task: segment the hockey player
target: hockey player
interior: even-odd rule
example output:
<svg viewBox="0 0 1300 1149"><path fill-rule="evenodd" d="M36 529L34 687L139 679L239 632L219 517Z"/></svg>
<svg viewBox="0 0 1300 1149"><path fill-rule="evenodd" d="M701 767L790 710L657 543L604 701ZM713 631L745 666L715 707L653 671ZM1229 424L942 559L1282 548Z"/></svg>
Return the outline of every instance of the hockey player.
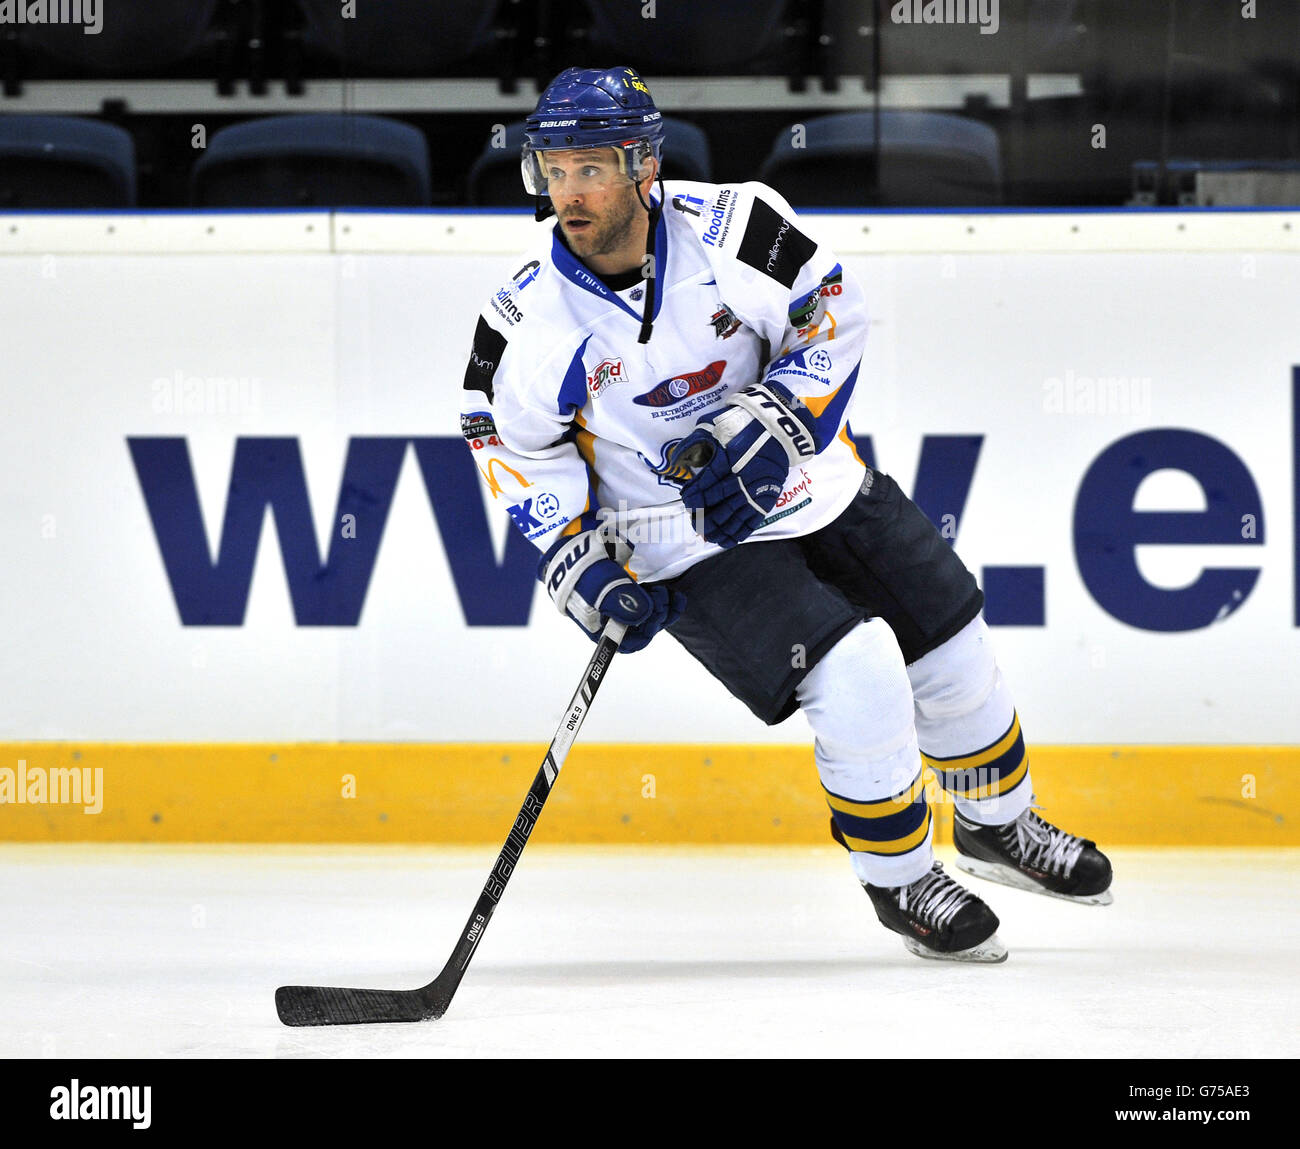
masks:
<svg viewBox="0 0 1300 1149"><path fill-rule="evenodd" d="M1112 868L1094 844L1054 827L1035 814L1027 754L1011 695L995 661L977 583L945 540L888 475L861 463L846 424L868 327L861 288L775 191L759 183L718 185L660 180L663 126L647 87L632 68L567 69L547 88L527 122L522 175L542 217L556 213L552 236L489 301L478 321L463 390L462 429L488 487L541 552L539 576L557 606L594 637L611 616L630 627L620 649L638 651L665 628L764 723L779 723L801 708L815 733L815 759L831 814L832 835L846 850L880 920L919 956L972 961L1003 961L995 914L935 861L922 765L929 764L954 802L958 867L978 876L1081 903L1108 904Z"/></svg>

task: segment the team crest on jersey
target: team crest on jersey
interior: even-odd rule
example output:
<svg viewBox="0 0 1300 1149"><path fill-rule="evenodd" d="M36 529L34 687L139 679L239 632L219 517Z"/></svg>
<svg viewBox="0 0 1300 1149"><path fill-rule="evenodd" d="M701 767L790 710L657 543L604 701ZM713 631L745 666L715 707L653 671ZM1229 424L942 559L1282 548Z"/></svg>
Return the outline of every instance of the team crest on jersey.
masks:
<svg viewBox="0 0 1300 1149"><path fill-rule="evenodd" d="M660 485L680 487L692 478L692 471L688 466L673 463L672 458L683 440L679 437L671 439L661 447L658 461L653 460L645 455L638 453L639 458L657 477Z"/></svg>
<svg viewBox="0 0 1300 1149"><path fill-rule="evenodd" d="M589 391L593 398L598 396L611 385L618 383L628 382L629 378L625 372L623 359L621 357L603 359L587 376L587 383Z"/></svg>
<svg viewBox="0 0 1300 1149"><path fill-rule="evenodd" d="M684 373L663 381L646 393L634 397L633 402L639 405L658 408L670 406L717 386L727 365L725 360L711 363L700 371Z"/></svg>
<svg viewBox="0 0 1300 1149"><path fill-rule="evenodd" d="M724 303L720 303L718 308L711 317L710 322L715 332L715 337L719 339L728 339L740 328L741 324L729 307Z"/></svg>

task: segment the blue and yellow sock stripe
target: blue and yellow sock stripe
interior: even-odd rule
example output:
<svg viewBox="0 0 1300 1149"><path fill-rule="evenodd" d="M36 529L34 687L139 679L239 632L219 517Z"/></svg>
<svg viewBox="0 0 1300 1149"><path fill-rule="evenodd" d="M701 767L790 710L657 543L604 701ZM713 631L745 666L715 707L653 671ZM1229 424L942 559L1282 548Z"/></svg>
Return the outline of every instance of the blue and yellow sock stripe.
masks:
<svg viewBox="0 0 1300 1149"><path fill-rule="evenodd" d="M897 856L916 848L924 843L931 824L931 814L926 798L922 773L918 773L917 777L907 789L880 800L864 802L848 799L826 790L826 798L835 822L849 849L878 855Z"/></svg>
<svg viewBox="0 0 1300 1149"><path fill-rule="evenodd" d="M990 745L967 755L941 758L922 753L923 762L932 768L945 790L972 800L1003 796L1023 782L1028 773L1028 760L1017 714L1013 713L1012 723L1006 732Z"/></svg>

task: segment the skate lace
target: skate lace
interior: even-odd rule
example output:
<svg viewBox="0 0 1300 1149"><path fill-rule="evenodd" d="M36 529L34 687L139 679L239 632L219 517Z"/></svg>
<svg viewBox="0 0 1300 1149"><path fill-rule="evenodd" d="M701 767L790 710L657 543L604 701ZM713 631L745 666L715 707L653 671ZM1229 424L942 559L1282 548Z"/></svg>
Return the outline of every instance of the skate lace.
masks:
<svg viewBox="0 0 1300 1149"><path fill-rule="evenodd" d="M961 908L974 898L972 894L943 872L941 863L936 862L930 872L910 885L900 889L899 907L903 912L911 911L914 915L936 928L943 928Z"/></svg>
<svg viewBox="0 0 1300 1149"><path fill-rule="evenodd" d="M1035 807L1029 807L1007 829L1008 840L1014 833L1015 847L1021 860L1027 866L1065 877L1069 877L1084 848L1084 840L1047 823L1035 812Z"/></svg>

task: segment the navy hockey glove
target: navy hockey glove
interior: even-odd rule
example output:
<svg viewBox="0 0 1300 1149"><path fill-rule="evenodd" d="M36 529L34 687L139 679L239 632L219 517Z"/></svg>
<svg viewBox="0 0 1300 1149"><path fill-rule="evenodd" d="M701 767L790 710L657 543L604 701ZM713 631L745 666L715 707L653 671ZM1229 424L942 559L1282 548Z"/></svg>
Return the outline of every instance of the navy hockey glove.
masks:
<svg viewBox="0 0 1300 1149"><path fill-rule="evenodd" d="M673 459L698 468L682 489L681 498L696 519L697 529L708 542L727 548L738 545L760 525L780 498L790 467L816 454L812 414L802 402L777 383L756 383L730 396L729 402L713 415L700 420L695 430L682 441Z"/></svg>
<svg viewBox="0 0 1300 1149"><path fill-rule="evenodd" d="M638 584L630 577L621 562L630 557L630 548L608 540L602 529L594 529L559 539L544 555L539 566L539 576L559 610L574 619L594 642L598 639L605 620L612 617L628 627L619 648L623 653L642 650L660 629L675 622L685 605L685 595L658 584Z"/></svg>

